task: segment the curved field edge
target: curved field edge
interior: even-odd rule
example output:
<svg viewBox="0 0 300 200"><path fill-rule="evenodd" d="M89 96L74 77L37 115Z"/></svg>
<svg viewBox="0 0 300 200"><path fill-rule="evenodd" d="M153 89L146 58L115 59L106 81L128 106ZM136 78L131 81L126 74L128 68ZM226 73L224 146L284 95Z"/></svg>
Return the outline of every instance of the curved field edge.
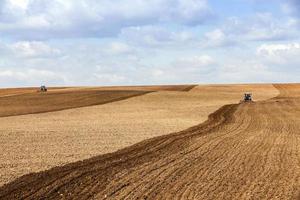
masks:
<svg viewBox="0 0 300 200"><path fill-rule="evenodd" d="M60 188L62 188L68 184L77 184L77 178L84 177L88 178L90 171L100 170L101 172L100 181L103 188L119 169L129 169L134 166L149 162L153 158L160 155L160 150L165 151L167 149L171 151L180 151L184 146L186 139L201 134L208 134L215 129L222 126L222 124L232 120L233 114L239 104L233 104L231 105L226 105L209 115L208 120L201 124L190 128L186 130L170 134L149 139L143 141L115 152L93 157L89 159L68 164L37 173L32 173L23 176L11 182L0 187L0 199L21 198L44 198L46 194L53 197L53 195L59 198L60 194ZM40 193L37 197L33 195ZM197 130L196 135L193 131ZM99 165L94 169L95 165Z"/></svg>

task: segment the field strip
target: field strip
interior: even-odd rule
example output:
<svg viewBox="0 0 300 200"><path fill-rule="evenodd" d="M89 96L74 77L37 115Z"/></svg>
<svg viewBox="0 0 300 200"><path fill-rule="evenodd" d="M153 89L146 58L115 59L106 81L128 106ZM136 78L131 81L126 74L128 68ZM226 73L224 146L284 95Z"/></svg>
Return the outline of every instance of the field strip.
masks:
<svg viewBox="0 0 300 200"><path fill-rule="evenodd" d="M149 93L148 91L144 92L145 91L97 91L89 92L81 91L72 93L66 92L64 93L60 92L59 95L53 95L53 93L41 94L35 94L28 93L20 95L16 95L5 97L0 98L0 105L2 108L0 111L0 117L4 117L17 116L31 114L38 114L42 113L60 111L68 109L78 108L82 107L100 105L115 102L142 95Z"/></svg>
<svg viewBox="0 0 300 200"><path fill-rule="evenodd" d="M5 117L32 114L37 114L64 110L105 104L115 102L157 91L183 91L187 92L197 85L179 85L177 86L149 86L144 88L136 87L105 87L91 88L85 87L53 88L49 88L49 91L45 93L40 93L33 89L29 91L10 94L0 96L0 107L2 108L0 111L0 117Z"/></svg>
<svg viewBox="0 0 300 200"><path fill-rule="evenodd" d="M38 93L36 92L40 89L38 88L30 87L24 88L0 88L0 97L10 96L10 95L14 96L19 94L21 95L31 93ZM68 87L70 88L62 87L51 87L47 89L49 89L53 91L57 91L67 89L74 89L74 87Z"/></svg>

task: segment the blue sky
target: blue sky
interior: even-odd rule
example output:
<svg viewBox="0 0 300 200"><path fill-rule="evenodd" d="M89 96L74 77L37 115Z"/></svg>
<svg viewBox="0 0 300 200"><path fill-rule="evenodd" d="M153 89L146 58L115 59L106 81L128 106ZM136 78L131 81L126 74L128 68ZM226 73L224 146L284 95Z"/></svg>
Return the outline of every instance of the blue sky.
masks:
<svg viewBox="0 0 300 200"><path fill-rule="evenodd" d="M300 0L229 0L225 1L213 0L79 0L0 0L0 87L36 86L43 84L55 86L62 85L130 85L161 84L205 83L300 82Z"/></svg>

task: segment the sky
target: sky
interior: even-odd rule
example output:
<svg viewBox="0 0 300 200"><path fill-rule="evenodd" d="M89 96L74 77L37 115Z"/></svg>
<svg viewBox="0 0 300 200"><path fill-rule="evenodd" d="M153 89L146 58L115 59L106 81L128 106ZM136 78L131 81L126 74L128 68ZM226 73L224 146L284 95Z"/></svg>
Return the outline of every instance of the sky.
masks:
<svg viewBox="0 0 300 200"><path fill-rule="evenodd" d="M164 84L261 83L294 82L300 82L300 0L294 0L130 0L0 0L0 87L20 87L45 85L50 86L85 86L108 85L141 85Z"/></svg>

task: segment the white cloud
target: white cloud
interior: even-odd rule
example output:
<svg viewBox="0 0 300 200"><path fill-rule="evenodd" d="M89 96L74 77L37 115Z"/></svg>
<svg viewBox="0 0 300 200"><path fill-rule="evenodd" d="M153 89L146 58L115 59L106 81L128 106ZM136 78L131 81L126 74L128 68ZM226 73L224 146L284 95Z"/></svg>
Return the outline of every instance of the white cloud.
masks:
<svg viewBox="0 0 300 200"><path fill-rule="evenodd" d="M161 77L165 75L165 72L163 70L159 69L155 69L153 70L152 71L152 75L156 78L163 78Z"/></svg>
<svg viewBox="0 0 300 200"><path fill-rule="evenodd" d="M239 58L232 60L231 60L226 63L222 63L218 69L215 74L215 79L219 81L219 82L228 83L249 83L270 82L279 81L283 79L278 79L277 74L273 72L266 66L257 61L253 61L238 59Z"/></svg>
<svg viewBox="0 0 300 200"><path fill-rule="evenodd" d="M109 44L106 48L104 47L103 51L108 54L117 55L124 54L128 54L133 53L133 48L132 48L128 45L126 43L118 42L113 42Z"/></svg>
<svg viewBox="0 0 300 200"><path fill-rule="evenodd" d="M187 68L194 69L204 69L202 70L206 71L207 67L212 65L214 62L213 58L207 55L200 55L202 56L198 56L186 57L180 58L176 61L176 65L181 67L184 68L189 69Z"/></svg>
<svg viewBox="0 0 300 200"><path fill-rule="evenodd" d="M3 77L1 78L6 77L13 77L14 73L10 70L3 70L5 71L0 71L0 77Z"/></svg>
<svg viewBox="0 0 300 200"><path fill-rule="evenodd" d="M24 10L26 9L29 3L29 0L11 0L9 1L8 1L11 6L14 7L20 8Z"/></svg>
<svg viewBox="0 0 300 200"><path fill-rule="evenodd" d="M296 23L293 18L283 19L279 19L275 17L272 13L255 13L254 15L242 18L243 17L230 17L226 20L222 26L212 31L208 31L205 35L203 43L206 44L203 46L223 47L225 46L236 45L239 43L263 41L273 41L288 40L298 38L300 33L295 24Z"/></svg>
<svg viewBox="0 0 300 200"><path fill-rule="evenodd" d="M117 35L121 29L127 27L148 25L167 22L177 24L194 26L202 23L211 16L211 11L206 0L153 0L149 1L133 0L118 0L114 1L108 0L79 0L75 1L71 0L55 0L51 1L45 0L32 0L28 1L14 0L4 0L0 14L0 34L7 37L12 37L24 39L42 39L72 37L101 37Z"/></svg>
<svg viewBox="0 0 300 200"><path fill-rule="evenodd" d="M205 37L209 39L210 40L215 41L219 41L217 42L221 41L221 42L225 39L225 35L222 30L218 29L216 29L210 32L207 32L205 35Z"/></svg>
<svg viewBox="0 0 300 200"><path fill-rule="evenodd" d="M64 76L60 74L47 70L42 70L30 68L30 69L23 70L11 69L0 69L0 85L8 85L12 86L13 85L19 84L23 86L38 86L41 84L46 84L44 83L55 85L63 85L67 82L67 78Z"/></svg>
<svg viewBox="0 0 300 200"><path fill-rule="evenodd" d="M212 11L207 0L68 0L0 0L0 86L16 85L21 86L30 84L35 85L43 82L47 85L52 83L70 85L99 85L192 83L203 82L248 82L286 80L294 80L299 77L300 53L298 48L300 36L298 8L297 0L278 0L268 6L266 2L255 0L244 1L244 5L237 3L245 13L233 12L237 16L232 16L232 6L224 6L215 1L212 5L216 5L216 10L224 9L215 23L203 23L212 18ZM285 12L277 12L280 1L289 5ZM256 5L250 2L256 1L261 3ZM227 3L232 5L233 0ZM253 5L253 9L248 8Z"/></svg>
<svg viewBox="0 0 300 200"><path fill-rule="evenodd" d="M256 13L256 15L253 20L256 22L251 24L249 28L249 33L245 36L250 40L287 40L295 38L297 38L299 34L298 30L289 17L289 19L279 19L272 13L267 13L269 12L265 13Z"/></svg>
<svg viewBox="0 0 300 200"><path fill-rule="evenodd" d="M187 30L187 29L183 31L172 31L164 27L151 25L150 26L146 26L130 27L122 29L120 34L119 36L130 43L138 46L151 47L160 47L181 46L181 47L185 46L189 43L194 43L197 39L195 35L192 31Z"/></svg>
<svg viewBox="0 0 300 200"><path fill-rule="evenodd" d="M15 55L18 55L24 57L40 57L38 58L47 57L58 56L62 53L61 52L59 49L53 48L42 42L32 41L33 42L25 41L21 41L23 42L18 42L10 45L11 50L13 51Z"/></svg>
<svg viewBox="0 0 300 200"><path fill-rule="evenodd" d="M207 1L195 0L178 0L178 4L175 4L175 9L171 10L171 21L173 17L175 19L176 19L182 23L185 24L191 24L196 25L203 22L203 19L206 19L211 13L210 9L208 5Z"/></svg>
<svg viewBox="0 0 300 200"><path fill-rule="evenodd" d="M155 68L152 72L155 78L160 80L164 80L168 81L172 83L198 83L205 80L207 81L212 80L213 76L213 72L215 71L217 63L215 61L211 56L207 55L196 55L194 56L185 56L176 58L165 67L161 68Z"/></svg>
<svg viewBox="0 0 300 200"><path fill-rule="evenodd" d="M204 34L204 38L202 44L203 47L219 47L230 46L236 44L237 42L228 35L226 35L222 29L217 29L207 32Z"/></svg>
<svg viewBox="0 0 300 200"><path fill-rule="evenodd" d="M300 43L284 43L280 44L263 44L257 48L257 54L263 63L272 66L274 70L276 70L275 69L292 73L296 74L300 72L300 56L299 58L300 52ZM289 70L293 70L293 72L291 71Z"/></svg>
<svg viewBox="0 0 300 200"><path fill-rule="evenodd" d="M156 26L142 26L140 27L131 27L122 29L120 36L122 38L126 39L126 40L135 44L147 46L157 46L163 43L163 44L170 43L172 40L172 32L162 27Z"/></svg>
<svg viewBox="0 0 300 200"><path fill-rule="evenodd" d="M124 83L126 79L125 77L120 75L114 74L105 73L97 74L99 73L94 73L93 76L94 80L92 81L97 82L101 82L102 85L117 85L121 83Z"/></svg>
<svg viewBox="0 0 300 200"><path fill-rule="evenodd" d="M215 62L211 56L205 55L201 55L199 56L186 56L179 58L175 58L168 62L162 65L157 62L156 64L152 65L146 62L140 63L139 61L129 64L125 62L121 65L117 63L106 63L104 62L98 65L92 77L89 79L87 84L113 85L132 84L134 85L139 84L168 84L191 83L196 83L202 80L203 81L208 78L210 79L214 77L210 74L214 71Z"/></svg>
<svg viewBox="0 0 300 200"><path fill-rule="evenodd" d="M293 43L289 44L263 44L259 47L258 47L257 52L260 56L261 55L273 56L277 54L281 54L282 52L299 51L300 51L300 43Z"/></svg>
<svg viewBox="0 0 300 200"><path fill-rule="evenodd" d="M27 69L29 70L22 71L12 70L8 70L0 71L0 77L5 78L12 78L20 80L25 80L29 77L33 78L33 79L38 77L55 78L56 76L56 74L50 71L41 70L31 69Z"/></svg>

